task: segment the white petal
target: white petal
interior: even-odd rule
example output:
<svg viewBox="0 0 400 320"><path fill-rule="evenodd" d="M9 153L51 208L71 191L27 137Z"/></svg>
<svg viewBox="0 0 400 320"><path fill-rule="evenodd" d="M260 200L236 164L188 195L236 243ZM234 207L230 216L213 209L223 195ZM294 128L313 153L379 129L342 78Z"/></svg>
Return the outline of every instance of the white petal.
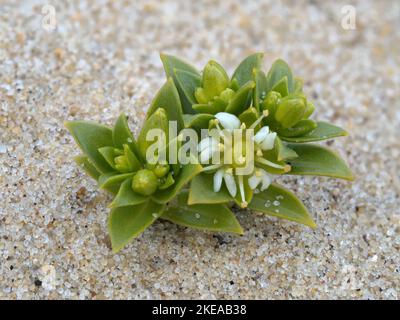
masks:
<svg viewBox="0 0 400 320"><path fill-rule="evenodd" d="M235 180L233 176L233 175L230 174L225 172L224 174L224 178L227 188L229 192L232 197L235 197L237 192L237 188Z"/></svg>
<svg viewBox="0 0 400 320"><path fill-rule="evenodd" d="M208 160L212 157L214 150L213 152L212 148L205 148L200 154L200 161L201 163L205 163L209 161Z"/></svg>
<svg viewBox="0 0 400 320"><path fill-rule="evenodd" d="M264 171L262 177L262 182L261 191L263 191L267 189L271 183L272 181L271 177L267 172L263 170Z"/></svg>
<svg viewBox="0 0 400 320"><path fill-rule="evenodd" d="M254 175L253 176L249 178L248 183L250 188L253 190L258 186L261 181L261 177L256 177L258 176Z"/></svg>
<svg viewBox="0 0 400 320"><path fill-rule="evenodd" d="M224 128L229 130L238 129L240 128L241 123L239 119L234 115L229 113L223 112L219 112L221 113L217 113L215 116L219 121Z"/></svg>
<svg viewBox="0 0 400 320"><path fill-rule="evenodd" d="M269 150L273 148L274 146L275 139L277 134L275 133L277 132L272 132L274 133L269 133L267 136L260 145L261 149L264 150Z"/></svg>
<svg viewBox="0 0 400 320"><path fill-rule="evenodd" d="M269 127L267 126L265 126L261 128L253 138L254 142L256 142L258 144L262 143L262 142L267 136L269 132Z"/></svg>
<svg viewBox="0 0 400 320"><path fill-rule="evenodd" d="M207 137L200 141L200 142L197 147L199 152L200 152L206 149L206 148L210 148L215 149L218 147L218 142L215 138L211 137Z"/></svg>
<svg viewBox="0 0 400 320"><path fill-rule="evenodd" d="M207 138L202 139L199 144L198 143L197 149L200 153L202 151L206 148L209 148L211 144L211 139L213 138L209 137L205 137Z"/></svg>
<svg viewBox="0 0 400 320"><path fill-rule="evenodd" d="M242 203L243 203L247 202L245 200L245 195L243 179L243 175L239 175L238 177L239 183L239 188L242 201Z"/></svg>
<svg viewBox="0 0 400 320"><path fill-rule="evenodd" d="M224 169L219 169L214 175L213 182L214 180L214 185L213 183L214 188L214 192L219 192L221 188L223 176L224 176Z"/></svg>

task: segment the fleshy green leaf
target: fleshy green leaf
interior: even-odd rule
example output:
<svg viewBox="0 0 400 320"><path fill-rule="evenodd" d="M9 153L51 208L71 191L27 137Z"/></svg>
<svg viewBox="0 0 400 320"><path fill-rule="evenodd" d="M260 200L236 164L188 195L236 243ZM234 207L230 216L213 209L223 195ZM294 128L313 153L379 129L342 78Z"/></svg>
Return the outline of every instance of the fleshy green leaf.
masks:
<svg viewBox="0 0 400 320"><path fill-rule="evenodd" d="M289 94L289 87L288 80L287 76L285 76L273 86L271 90L276 92L280 93L283 98Z"/></svg>
<svg viewBox="0 0 400 320"><path fill-rule="evenodd" d="M302 93L303 89L303 80L300 78L295 77L294 80L294 92L297 93Z"/></svg>
<svg viewBox="0 0 400 320"><path fill-rule="evenodd" d="M292 193L288 190L275 184L271 184L269 188L257 194L254 194L253 198L249 205L249 208L269 215L274 216L288 220L293 221L315 228L316 224L310 216L307 210L300 200Z"/></svg>
<svg viewBox="0 0 400 320"><path fill-rule="evenodd" d="M80 167L90 176L94 179L97 180L101 174L90 161L87 156L82 155L74 157L74 159L78 166Z"/></svg>
<svg viewBox="0 0 400 320"><path fill-rule="evenodd" d="M108 146L100 148L98 150L100 153L111 167L115 170L114 158L118 155L115 154L115 148L113 147Z"/></svg>
<svg viewBox="0 0 400 320"><path fill-rule="evenodd" d="M173 177L172 172L169 172L169 173L164 183L160 186L159 187L160 190L162 190L166 189L171 186L175 183L175 181Z"/></svg>
<svg viewBox="0 0 400 320"><path fill-rule="evenodd" d="M210 204L204 205L200 204L192 205L187 205L187 192L178 194L177 200L168 205L161 218L183 226L190 227L203 230L207 230L219 232L230 232L239 234L243 234L243 230L233 213L223 204Z"/></svg>
<svg viewBox="0 0 400 320"><path fill-rule="evenodd" d="M135 174L133 173L125 173L121 174L117 172L114 172L110 173L103 174L99 177L98 182L100 188L106 189L106 188L114 186L120 186L124 180L130 178Z"/></svg>
<svg viewBox="0 0 400 320"><path fill-rule="evenodd" d="M178 136L170 138L170 139L166 147L167 155L168 158L170 154L176 154L174 155L178 156L178 153L182 145L182 141L180 141ZM180 173L181 169L181 163L180 165L179 161L172 161L175 163L170 163L171 168L172 167L174 175L176 176Z"/></svg>
<svg viewBox="0 0 400 320"><path fill-rule="evenodd" d="M213 119L215 117L211 114L198 114L194 115L184 114L183 117L185 125L186 128L190 127L197 128L204 128L204 129L208 128L209 121Z"/></svg>
<svg viewBox="0 0 400 320"><path fill-rule="evenodd" d="M176 87L172 78L169 78L167 81L158 92L152 102L147 115L147 119L159 108L163 108L166 112L169 121L176 121L177 125L178 133L184 126L182 114L182 108L178 91Z"/></svg>
<svg viewBox="0 0 400 320"><path fill-rule="evenodd" d="M329 149L318 145L308 144L288 144L288 147L297 153L298 157L289 161L292 170L287 174L302 175L310 175L334 177L349 180L354 180L353 176L350 170L344 161L335 153Z"/></svg>
<svg viewBox="0 0 400 320"><path fill-rule="evenodd" d="M158 218L162 213L163 209L163 205L158 204L150 200L147 201L138 205L113 208L109 217L108 223L108 227L112 245L113 252L115 253L119 251L134 238L138 236Z"/></svg>
<svg viewBox="0 0 400 320"><path fill-rule="evenodd" d="M284 140L289 142L300 143L319 141L347 135L347 132L341 128L326 122L320 121L317 123L317 127L313 130L302 136L296 137L280 137Z"/></svg>
<svg viewBox="0 0 400 320"><path fill-rule="evenodd" d="M181 70L192 73L200 77L200 73L192 66L186 62L176 57L169 55L162 54L160 55L164 68L167 77L172 77L176 86L178 90L179 94L181 100L182 108L185 114L193 114L196 112L192 108L192 104L187 98L176 76L174 70Z"/></svg>
<svg viewBox="0 0 400 320"><path fill-rule="evenodd" d="M114 126L113 131L113 136L114 146L119 149L123 149L123 144L127 144L138 159L142 159L137 145L131 131L130 130L127 121L127 116L123 113L122 113L117 120Z"/></svg>
<svg viewBox="0 0 400 320"><path fill-rule="evenodd" d="M280 161L284 161L290 159L296 158L297 156L296 152L288 147L287 147L285 143L284 143L277 137L276 136L275 144L275 148L277 156L277 160Z"/></svg>
<svg viewBox="0 0 400 320"><path fill-rule="evenodd" d="M192 107L196 112L204 114L215 114L219 112L223 112L227 104L223 105L216 103L210 102L212 103L202 104L194 104Z"/></svg>
<svg viewBox="0 0 400 320"><path fill-rule="evenodd" d="M288 81L288 88L290 93L294 91L294 87L295 85L291 69L285 61L281 59L277 59L273 64L267 75L268 88L268 92L283 78L286 76Z"/></svg>
<svg viewBox="0 0 400 320"><path fill-rule="evenodd" d="M255 108L259 111L260 111L260 100L262 99L263 95L266 95L268 87L267 86L267 79L265 74L263 71L254 69L253 71L254 75L253 74L255 85L255 86L253 94L253 103Z"/></svg>
<svg viewBox="0 0 400 320"><path fill-rule="evenodd" d="M159 190L152 196L154 201L161 203L165 203L173 199L180 190L195 176L202 170L202 166L199 164L193 164L189 163L182 168L179 174L175 179L175 183L169 188L163 190Z"/></svg>
<svg viewBox="0 0 400 320"><path fill-rule="evenodd" d="M102 125L93 122L85 121L68 121L70 122L65 122L65 126L73 136L76 142L81 149L96 168L99 172L104 173L113 171L112 167L110 166L104 158L99 152L98 149L102 147L109 146L113 146L112 131L111 129Z"/></svg>
<svg viewBox="0 0 400 320"><path fill-rule="evenodd" d="M256 70L260 69L262 63L263 57L263 53L256 53L247 57L242 61L234 72L232 79L236 79L240 87L247 83L249 81L253 79L253 70L256 69Z"/></svg>
<svg viewBox="0 0 400 320"><path fill-rule="evenodd" d="M249 100L249 96L251 96L251 93L255 85L254 81L251 80L244 85L237 91L235 95L229 103L225 111L226 112L238 115L239 114L245 110L249 105L249 101L251 102L251 99Z"/></svg>
<svg viewBox="0 0 400 320"><path fill-rule="evenodd" d="M191 182L188 200L189 205L195 204L199 204L224 203L232 201L233 199L228 192L224 184L219 192L214 192L213 187L213 178L214 174L209 174L203 173L194 177Z"/></svg>
<svg viewBox="0 0 400 320"><path fill-rule="evenodd" d="M196 89L201 86L201 78L199 75L183 70L175 69L174 73L179 84L188 101L193 105L198 103L196 99L194 94Z"/></svg>
<svg viewBox="0 0 400 320"><path fill-rule="evenodd" d="M124 149L124 154L126 155L128 162L130 165L132 171L136 171L139 170L142 166L142 164L136 156L131 150L128 145L125 144L123 147Z"/></svg>
<svg viewBox="0 0 400 320"><path fill-rule="evenodd" d="M183 60L171 55L161 54L160 53L160 57L162 61L167 77L173 77L174 75L174 69L181 70L182 70L196 74L196 75L200 75L197 69L193 66Z"/></svg>
<svg viewBox="0 0 400 320"><path fill-rule="evenodd" d="M135 193L132 188L132 179L129 178L124 181L121 185L119 189L118 193L112 202L109 206L109 207L114 208L119 207L136 205L145 202L148 198L148 197Z"/></svg>
<svg viewBox="0 0 400 320"><path fill-rule="evenodd" d="M164 131L166 140L165 143L168 141L168 120L166 112L163 108L158 108L145 122L139 135L138 142L139 150L143 158L146 158L146 152L149 146L156 142L154 141L147 141L147 134L150 130L155 129L160 129Z"/></svg>

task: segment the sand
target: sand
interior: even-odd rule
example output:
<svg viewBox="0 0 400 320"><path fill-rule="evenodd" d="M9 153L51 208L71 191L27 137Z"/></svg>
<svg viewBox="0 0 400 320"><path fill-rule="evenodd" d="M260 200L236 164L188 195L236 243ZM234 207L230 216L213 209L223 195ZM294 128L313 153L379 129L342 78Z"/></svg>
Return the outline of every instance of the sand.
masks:
<svg viewBox="0 0 400 320"><path fill-rule="evenodd" d="M357 13L355 30L344 30L341 24L343 4L329 1L134 1L52 1L56 11L55 30L42 12L43 1L1 1L0 22L0 299L148 299L152 298L269 299L400 299L400 181L399 177L400 161L400 3L396 1L352 1ZM239 211L237 216L245 231L243 237L192 230L161 221L157 222L118 254L112 255L106 225L110 196L97 188L96 184L75 165L72 158L80 152L63 125L64 120L85 119L112 125L121 112L128 114L132 129L137 135L152 97L165 80L158 52L173 54L193 62L200 68L211 58L219 60L230 72L246 55L256 51L265 51L265 70L278 57L286 58L297 75L305 79L305 90L317 107L314 118L333 122L349 131L351 136L326 142L345 158L357 179L353 182L318 177L286 177L279 180L296 193L309 209L318 226L316 230L248 211Z"/></svg>

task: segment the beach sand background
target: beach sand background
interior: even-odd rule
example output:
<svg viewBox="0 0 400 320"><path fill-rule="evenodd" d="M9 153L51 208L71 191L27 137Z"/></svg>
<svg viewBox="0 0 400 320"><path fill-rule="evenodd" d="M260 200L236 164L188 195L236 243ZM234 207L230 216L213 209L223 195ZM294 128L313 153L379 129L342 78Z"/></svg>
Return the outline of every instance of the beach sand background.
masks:
<svg viewBox="0 0 400 320"><path fill-rule="evenodd" d="M400 160L400 1L138 1L0 1L0 299L170 299L189 298L324 299L329 298L400 299L400 182L399 178ZM230 72L247 55L257 51L265 52L265 71L278 56L288 61L295 73L305 79L305 91L317 107L314 118L330 121L348 130L350 136L326 142L346 159L356 178L354 182L318 177L286 177L279 180L303 200L318 225L316 230L248 211L239 211L237 215L246 232L243 237L192 230L161 221L157 222L117 255L111 254L106 224L110 197L77 167L71 158L80 152L63 125L64 120L85 119L111 125L122 111L129 115L131 128L137 135L153 96L165 79L158 52L173 54L192 62L200 69L210 58L220 61ZM343 29L344 6L351 4L356 10L356 29ZM56 9L55 29L51 30L51 21L46 18L48 2Z"/></svg>

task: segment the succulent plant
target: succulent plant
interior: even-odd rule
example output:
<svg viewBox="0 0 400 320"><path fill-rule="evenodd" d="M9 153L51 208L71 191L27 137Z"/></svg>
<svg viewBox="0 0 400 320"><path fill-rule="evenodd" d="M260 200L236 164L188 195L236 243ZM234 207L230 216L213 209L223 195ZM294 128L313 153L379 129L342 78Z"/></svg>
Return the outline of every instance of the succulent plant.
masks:
<svg viewBox="0 0 400 320"><path fill-rule="evenodd" d="M212 102L209 109L205 110L196 108L198 96L203 97L206 87L200 85L202 75L192 66L179 58L162 54L161 58L166 74L174 80L177 86L182 104L186 105L187 113L183 114L185 126L197 129L213 129L219 121L222 127L230 129L234 128L244 130L253 129L255 134L254 139L256 149L254 154L255 168L251 175L242 177L238 176L230 177L233 168L225 165L205 167L202 173L192 179L188 203L221 203L235 200L239 204L264 213L299 222L311 226L315 226L307 211L298 199L288 191L273 183L266 189L267 181L271 180L273 175L306 175L325 176L351 180L353 176L346 164L335 152L323 146L307 143L348 135L343 129L328 123L309 119L315 108L303 92L302 80L294 77L287 63L280 59L275 61L266 75L261 69L263 53L255 53L244 59L235 70L229 82L225 72L220 65L213 64L218 72L219 78L224 79L224 85L207 97L223 91L227 84L237 83L239 88L249 87L245 94L252 95L236 104L231 101L225 109L214 109ZM207 142L212 151L223 153L218 146L219 141ZM245 189L244 196L238 199L238 190ZM254 187L261 182L261 190ZM214 172L214 178L205 172ZM225 182L226 188L221 187L221 181ZM227 119L232 121L222 121L222 117ZM235 180L236 188L231 182ZM222 175L223 169L228 171Z"/></svg>
<svg viewBox="0 0 400 320"><path fill-rule="evenodd" d="M126 115L121 114L112 128L88 121L71 121L64 123L83 153L75 158L76 163L98 182L99 187L112 193L114 198L110 205L111 211L108 225L113 251L117 252L159 218L184 226L205 230L242 234L243 230L231 209L232 204L314 227L315 223L305 207L293 193L272 181L276 176L285 174L326 176L352 180L352 174L343 160L333 151L310 142L346 135L344 130L325 122L319 122L309 119L314 110L314 106L303 93L301 80L293 77L291 70L283 60L276 60L267 74L261 71L262 54L256 53L243 60L230 78L222 67L215 61L209 61L201 73L187 63L173 56L161 55L168 79L153 99L138 137L134 138L129 128ZM189 128L194 128L195 148L185 148L184 135ZM181 150L190 161L186 162L180 160ZM158 131L157 136L150 136L154 129Z"/></svg>
<svg viewBox="0 0 400 320"><path fill-rule="evenodd" d="M146 153L152 144L146 138L147 133L153 129L161 129L167 136L169 119L178 122L181 116L181 107L178 94L172 80L169 80L161 89L153 101L142 129L136 141L129 128L126 115L121 114L112 128L88 121L68 121L64 123L83 153L75 158L76 163L89 175L97 181L100 188L106 190L115 196L109 206L111 210L108 225L113 251L117 252L134 238L140 234L156 220L162 218L181 225L204 229L209 226L210 230L242 233L242 229L234 216L225 205L217 204L209 206L204 205L186 206L188 191L184 188L192 178L202 170L202 166L195 160L185 165L175 163L171 164L150 157L151 163ZM165 110L162 105L169 106ZM168 146L176 140L172 139ZM213 216L218 211L218 217Z"/></svg>
<svg viewBox="0 0 400 320"><path fill-rule="evenodd" d="M238 115L252 104L252 93L255 87L252 70L260 68L263 54L257 53L243 60L230 79L224 68L216 62L212 60L208 62L201 73L196 68L181 60L172 56L161 54L161 57L167 77L171 77L177 86L183 107L185 126L196 128L205 128L216 113L221 112L226 112Z"/></svg>

